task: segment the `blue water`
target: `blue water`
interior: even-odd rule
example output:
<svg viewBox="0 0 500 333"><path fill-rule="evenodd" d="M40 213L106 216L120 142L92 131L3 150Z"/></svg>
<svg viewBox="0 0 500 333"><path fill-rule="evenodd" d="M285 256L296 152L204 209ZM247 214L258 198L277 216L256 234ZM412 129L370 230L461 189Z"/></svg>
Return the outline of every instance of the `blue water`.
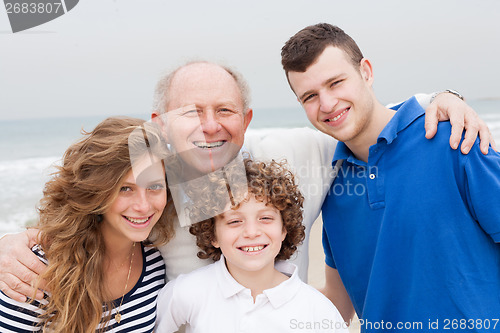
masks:
<svg viewBox="0 0 500 333"><path fill-rule="evenodd" d="M60 160L65 149L73 142L81 137L81 128L90 131L105 117L80 117L72 118L33 119L0 122L0 236L5 233L19 231L27 224L36 221L36 205L41 197L43 186L53 170L52 166ZM265 127L301 127L310 125L303 111L299 107L283 109L254 109L254 117L248 130ZM500 145L500 100L469 101L488 124L496 140ZM132 115L144 119L144 115Z"/></svg>

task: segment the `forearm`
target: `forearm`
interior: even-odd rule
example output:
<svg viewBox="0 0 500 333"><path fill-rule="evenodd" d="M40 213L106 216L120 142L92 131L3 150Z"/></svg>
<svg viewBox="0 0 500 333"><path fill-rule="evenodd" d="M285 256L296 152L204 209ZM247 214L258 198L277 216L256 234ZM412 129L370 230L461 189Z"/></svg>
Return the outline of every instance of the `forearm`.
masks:
<svg viewBox="0 0 500 333"><path fill-rule="evenodd" d="M339 274L337 270L326 265L325 270L326 283L324 288L319 290L321 292L333 303L338 310L345 322L349 324L352 320L354 316L355 312L354 307L350 298L343 284Z"/></svg>

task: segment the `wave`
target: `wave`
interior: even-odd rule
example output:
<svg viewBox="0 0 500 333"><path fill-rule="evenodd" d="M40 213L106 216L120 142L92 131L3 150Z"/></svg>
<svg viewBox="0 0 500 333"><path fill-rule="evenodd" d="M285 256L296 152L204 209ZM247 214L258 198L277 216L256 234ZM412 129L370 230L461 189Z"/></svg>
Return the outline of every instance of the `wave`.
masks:
<svg viewBox="0 0 500 333"><path fill-rule="evenodd" d="M3 190L0 194L0 235L21 230L26 225L37 220L36 206L42 195L43 186L49 178L51 173L55 171L54 166L59 163L60 157L51 157L30 158L7 161L0 162L0 183Z"/></svg>

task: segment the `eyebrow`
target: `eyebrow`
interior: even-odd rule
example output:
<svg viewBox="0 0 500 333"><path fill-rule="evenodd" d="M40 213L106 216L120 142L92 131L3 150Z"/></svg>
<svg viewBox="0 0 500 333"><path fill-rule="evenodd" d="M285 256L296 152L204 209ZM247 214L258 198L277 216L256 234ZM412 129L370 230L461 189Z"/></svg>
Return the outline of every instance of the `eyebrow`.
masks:
<svg viewBox="0 0 500 333"><path fill-rule="evenodd" d="M340 79L338 78L344 75L343 73L336 75L325 80L321 83L321 87L322 86L329 84L327 83ZM302 101L307 95L308 95L314 92L316 90L309 90L305 92L298 98Z"/></svg>
<svg viewBox="0 0 500 333"><path fill-rule="evenodd" d="M147 184L151 184L161 182L165 182L165 179L161 178L158 178L160 179L148 181ZM133 182L125 182L121 185L123 186L127 186L132 185L132 186L136 185L137 186L141 186L136 183L138 182L131 183Z"/></svg>

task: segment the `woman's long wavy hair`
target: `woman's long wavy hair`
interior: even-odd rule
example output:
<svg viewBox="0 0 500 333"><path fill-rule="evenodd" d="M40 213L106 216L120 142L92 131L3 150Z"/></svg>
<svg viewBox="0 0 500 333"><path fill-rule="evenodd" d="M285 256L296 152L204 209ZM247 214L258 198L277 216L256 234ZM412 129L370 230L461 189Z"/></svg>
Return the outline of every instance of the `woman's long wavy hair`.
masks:
<svg viewBox="0 0 500 333"><path fill-rule="evenodd" d="M39 209L40 243L48 261L47 271L40 277L47 281L47 288L51 293L48 304L43 308L47 312L41 317L43 330L58 332L94 332L100 323L105 328L110 316L102 319L103 305L108 309L112 308L107 292L104 287L104 265L105 245L100 229L101 218L117 196L123 179L131 169L131 160L152 154L159 159L167 158L167 147L153 124L134 118L108 118L102 122L91 132L84 132L85 137L68 148L64 155L62 164L45 186ZM173 221L175 210L167 187L167 204L162 215L153 230L156 245L167 242L173 235ZM137 152L134 157L130 152Z"/></svg>

